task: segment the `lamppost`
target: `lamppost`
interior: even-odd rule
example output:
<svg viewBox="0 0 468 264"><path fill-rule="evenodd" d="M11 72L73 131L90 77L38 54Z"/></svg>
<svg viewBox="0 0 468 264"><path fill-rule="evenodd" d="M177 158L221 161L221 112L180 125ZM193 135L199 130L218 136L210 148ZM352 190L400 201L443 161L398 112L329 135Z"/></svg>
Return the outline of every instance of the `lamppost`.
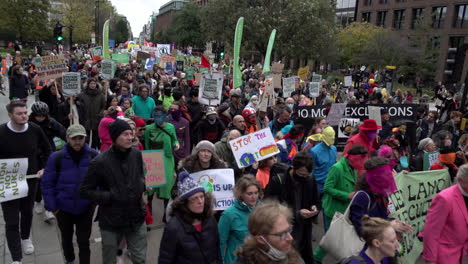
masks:
<svg viewBox="0 0 468 264"><path fill-rule="evenodd" d="M99 24L100 19L99 18L99 5L100 1L98 0L96 0L95 3L95 25L96 39L96 43L100 43L99 40L100 33Z"/></svg>

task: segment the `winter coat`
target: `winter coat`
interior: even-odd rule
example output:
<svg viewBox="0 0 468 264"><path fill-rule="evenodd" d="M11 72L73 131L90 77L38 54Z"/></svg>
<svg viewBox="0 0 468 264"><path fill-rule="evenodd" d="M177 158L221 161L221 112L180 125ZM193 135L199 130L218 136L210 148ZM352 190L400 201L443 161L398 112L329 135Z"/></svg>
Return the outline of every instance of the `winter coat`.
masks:
<svg viewBox="0 0 468 264"><path fill-rule="evenodd" d="M135 148L128 149L128 152L122 152L114 147L111 148L102 153L92 161L82 182L79 190L80 196L99 204L99 208L98 215L100 228L106 230L114 230L122 228L130 228L140 226L145 221L146 211L142 198L143 193L146 189L142 155L140 151Z"/></svg>
<svg viewBox="0 0 468 264"><path fill-rule="evenodd" d="M224 211L222 214L218 224L218 229L220 237L220 243L221 253L224 263L230 263L238 258L234 254L238 247L244 243L244 239L248 234L248 219L249 215L253 208L240 201L235 200L233 205Z"/></svg>
<svg viewBox="0 0 468 264"><path fill-rule="evenodd" d="M16 98L20 99L27 98L28 96L28 91L29 81L28 77L22 74L12 74L12 75L9 81L10 89L10 90L9 94L10 98Z"/></svg>
<svg viewBox="0 0 468 264"><path fill-rule="evenodd" d="M368 139L362 130L359 133L352 136L347 140L345 147L343 151L343 155L347 154L351 147L355 145L360 145L364 147L364 148L368 150L368 158L370 158L375 150L376 141L375 139L372 143L368 143Z"/></svg>
<svg viewBox="0 0 468 264"><path fill-rule="evenodd" d="M70 110L70 105L69 100L66 100L58 105L58 116L57 121L58 121L65 127L71 126L70 125L70 120L68 114L69 116ZM85 107L81 101L77 100L75 100L75 104L78 112L79 118L79 124L83 125L84 127L85 122L85 118L86 112Z"/></svg>
<svg viewBox="0 0 468 264"><path fill-rule="evenodd" d="M222 260L220 252L220 244L217 224L215 218L212 216L204 221L202 224L202 231L198 232L193 225L189 224L183 220L183 216L177 214L173 217L172 217L165 227L162 239L161 240L158 264L190 264L195 263L203 264L222 263Z"/></svg>
<svg viewBox="0 0 468 264"><path fill-rule="evenodd" d="M364 192L356 192L354 199L351 204L350 209L350 219L358 235L361 236L361 220L364 215L368 215L371 217L379 217L384 219L389 220L387 206L388 202L388 198L384 197L381 195L372 192L366 189L367 190L360 190Z"/></svg>
<svg viewBox="0 0 468 264"><path fill-rule="evenodd" d="M95 150L90 148L86 143L84 147L84 153L78 164L72 158L69 151L69 144L67 143L61 151L61 156L60 171L57 172L57 166L56 159L59 152L55 152L49 157L41 182L41 188L45 204L45 208L49 211L53 212L57 210L63 211L68 213L78 215L88 211L92 203L88 200L81 198L78 193L80 184L84 177L92 158L98 154ZM90 153L93 152L93 156Z"/></svg>
<svg viewBox="0 0 468 264"><path fill-rule="evenodd" d="M65 99L61 93L60 96L60 102L57 98L57 96L52 94L51 89L53 82L52 84L45 87L41 90L39 92L39 99L47 104L49 108L49 115L56 119L60 122L59 117L59 104L65 100Z"/></svg>
<svg viewBox="0 0 468 264"><path fill-rule="evenodd" d="M100 121L102 117L103 110L105 109L106 104L105 100L105 96L101 92L99 88L93 89L86 88L79 96L79 99L83 102L85 111L84 122L84 127L88 130L97 130Z"/></svg>
<svg viewBox="0 0 468 264"><path fill-rule="evenodd" d="M218 156L221 159L225 162L226 162L228 168L232 168L234 171L236 178L239 177L242 171L238 167L237 163L232 151L228 146L227 138L225 137L220 140L220 141L215 143L215 152Z"/></svg>
<svg viewBox="0 0 468 264"><path fill-rule="evenodd" d="M309 151L314 162L313 175L315 177L318 187L318 192L323 193L324 185L326 181L330 168L336 163L337 155L337 151L336 146L327 146L324 142L320 142L320 143L316 145L311 149Z"/></svg>
<svg viewBox="0 0 468 264"><path fill-rule="evenodd" d="M53 151L57 150L56 149L54 141L54 137L57 137L65 141L66 139L66 131L65 127L53 118L51 117L46 118L43 122L37 122L31 115L30 120L30 121L36 124L41 127L42 131L43 130L47 137L50 145Z"/></svg>
<svg viewBox="0 0 468 264"><path fill-rule="evenodd" d="M202 119L195 128L193 133L196 137L196 141L191 143L195 145L199 142L203 140L207 140L213 143L214 144L219 141L222 137L224 133L225 127L222 122L218 119L216 120L215 124L211 125L208 120L209 119Z"/></svg>
<svg viewBox="0 0 468 264"><path fill-rule="evenodd" d="M323 205L324 212L327 217L332 218L336 212L344 213L351 200L348 198L349 193L353 192L356 181L356 170L350 167L348 160L343 156L337 163L330 168L324 187L324 193L322 205Z"/></svg>
<svg viewBox="0 0 468 264"><path fill-rule="evenodd" d="M103 152L108 149L112 146L112 140L110 136L109 129L109 125L116 120L115 119L112 115L108 115L101 119L101 120L98 127L98 134L101 141L101 146L100 151Z"/></svg>
<svg viewBox="0 0 468 264"><path fill-rule="evenodd" d="M275 137L277 133L281 131L281 129L287 125L291 125L291 127L294 126L294 121L292 120L286 123L279 123L277 118L271 121L270 121L268 125L272 133L273 137Z"/></svg>
<svg viewBox="0 0 468 264"><path fill-rule="evenodd" d="M174 126L177 139L180 145L179 150L175 151L174 152L174 156L177 161L181 160L189 155L190 155L191 144L190 125L188 120L182 117L181 117L179 121L174 120L169 114L168 122L170 123Z"/></svg>

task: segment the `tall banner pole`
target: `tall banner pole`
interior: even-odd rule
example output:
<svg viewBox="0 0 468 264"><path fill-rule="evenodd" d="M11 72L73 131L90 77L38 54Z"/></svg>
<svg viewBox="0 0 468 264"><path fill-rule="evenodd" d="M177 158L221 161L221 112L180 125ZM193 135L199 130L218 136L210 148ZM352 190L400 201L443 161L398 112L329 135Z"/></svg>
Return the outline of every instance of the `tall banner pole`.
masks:
<svg viewBox="0 0 468 264"><path fill-rule="evenodd" d="M109 48L109 35L110 19L107 19L104 24L103 29L103 55L104 59L110 59Z"/></svg>
<svg viewBox="0 0 468 264"><path fill-rule="evenodd" d="M276 29L273 29L270 36L269 42L267 47L267 51L265 57L264 65L263 68L263 73L270 72L270 67L271 55L275 39L276 33Z"/></svg>
<svg viewBox="0 0 468 264"><path fill-rule="evenodd" d="M241 86L242 84L242 77L239 64L240 58L239 60L240 54L240 47L242 40L243 28L244 22L244 18L240 17L238 20L236 27L234 43L233 73L233 88L235 89Z"/></svg>

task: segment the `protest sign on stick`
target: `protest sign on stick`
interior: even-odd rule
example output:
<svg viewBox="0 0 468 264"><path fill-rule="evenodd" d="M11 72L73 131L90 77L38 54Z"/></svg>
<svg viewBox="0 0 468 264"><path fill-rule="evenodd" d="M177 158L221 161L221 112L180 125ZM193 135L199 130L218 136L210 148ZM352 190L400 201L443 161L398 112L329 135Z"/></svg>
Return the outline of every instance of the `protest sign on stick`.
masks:
<svg viewBox="0 0 468 264"><path fill-rule="evenodd" d="M221 99L223 83L223 73L202 73L201 80L199 92L199 102L206 105L216 105L220 103Z"/></svg>
<svg viewBox="0 0 468 264"><path fill-rule="evenodd" d="M344 86L349 87L353 86L352 85L352 76L345 76L344 79Z"/></svg>
<svg viewBox="0 0 468 264"><path fill-rule="evenodd" d="M243 168L248 166L252 164L257 161L263 160L279 153L279 150L269 128L266 128L249 134L233 140L229 141L230 146L235 158L239 168Z"/></svg>
<svg viewBox="0 0 468 264"><path fill-rule="evenodd" d="M423 170L425 171L429 170L429 169L432 165L438 161L439 153L438 151L434 152L424 152L423 165Z"/></svg>
<svg viewBox="0 0 468 264"><path fill-rule="evenodd" d="M37 77L41 80L51 79L55 79L61 77L63 72L68 72L68 70L65 58L62 54L57 56L48 56L36 57L34 60L34 64L36 67Z"/></svg>
<svg viewBox="0 0 468 264"><path fill-rule="evenodd" d="M310 83L309 84L309 91L310 97L315 98L319 96L319 95L321 84L320 82L312 82Z"/></svg>
<svg viewBox="0 0 468 264"><path fill-rule="evenodd" d="M305 67L299 69L298 72L298 76L301 78L299 79L303 81L307 80L309 73L309 66L305 66Z"/></svg>
<svg viewBox="0 0 468 264"><path fill-rule="evenodd" d="M74 72L63 72L62 75L62 89L63 95L67 97L69 96L73 96L78 95L81 91L81 77L80 73Z"/></svg>
<svg viewBox="0 0 468 264"><path fill-rule="evenodd" d="M128 64L129 62L129 60L128 53L122 53L120 54L114 53L110 56L112 56L112 60L113 60L117 63L124 64Z"/></svg>
<svg viewBox="0 0 468 264"><path fill-rule="evenodd" d="M378 125L382 127L381 114L380 115L381 108L377 106L368 106L369 119L371 119L375 120Z"/></svg>
<svg viewBox="0 0 468 264"><path fill-rule="evenodd" d="M331 108L328 114L327 119L328 125L333 126L338 126L340 123L341 119L344 115L344 112L346 108L346 104L342 103L335 103L331 105Z"/></svg>
<svg viewBox="0 0 468 264"><path fill-rule="evenodd" d="M290 97L292 92L296 91L295 90L295 77L291 77L287 78L283 78L283 97Z"/></svg>
<svg viewBox="0 0 468 264"><path fill-rule="evenodd" d="M164 153L162 150L146 150L142 152L144 165L145 177L146 186L152 188L164 186L168 182L165 173L165 166L163 157Z"/></svg>
<svg viewBox="0 0 468 264"><path fill-rule="evenodd" d="M28 167L28 158L21 158L19 159L0 159L0 202L3 202L17 199L25 197L28 195L28 185L26 179L27 179L26 175Z"/></svg>
<svg viewBox="0 0 468 264"><path fill-rule="evenodd" d="M115 69L115 63L111 60L103 60L101 63L101 72L104 78L104 79L109 80L113 78L114 77Z"/></svg>
<svg viewBox="0 0 468 264"><path fill-rule="evenodd" d="M190 177L196 182L203 186L206 192L212 193L216 199L216 203L214 205L214 210L219 211L225 210L233 205L235 199L233 194L232 189L235 183L234 178L234 173L233 169L213 169L209 170L206 170L190 174Z"/></svg>
<svg viewBox="0 0 468 264"><path fill-rule="evenodd" d="M170 55L171 55L171 45L169 44L157 44L157 48L158 52L157 56Z"/></svg>

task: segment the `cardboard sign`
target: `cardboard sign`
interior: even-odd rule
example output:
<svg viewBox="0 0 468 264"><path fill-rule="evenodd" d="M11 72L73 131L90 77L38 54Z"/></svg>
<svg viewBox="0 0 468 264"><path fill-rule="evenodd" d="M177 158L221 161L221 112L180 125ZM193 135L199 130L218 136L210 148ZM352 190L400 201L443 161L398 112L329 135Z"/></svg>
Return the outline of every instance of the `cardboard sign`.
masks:
<svg viewBox="0 0 468 264"><path fill-rule="evenodd" d="M349 87L353 86L352 85L352 76L345 76L344 79L344 86Z"/></svg>
<svg viewBox="0 0 468 264"><path fill-rule="evenodd" d="M304 81L307 80L309 73L310 69L309 71L309 66L305 66L305 67L299 69L298 71L298 75L300 78L300 79Z"/></svg>
<svg viewBox="0 0 468 264"><path fill-rule="evenodd" d="M142 51L138 51L137 54L137 59L138 61L145 60L151 57L149 53L146 53Z"/></svg>
<svg viewBox="0 0 468 264"><path fill-rule="evenodd" d="M34 58L34 64L36 67L37 77L41 80L51 79L55 79L61 77L63 72L68 72L66 61L64 55L59 55L57 56L46 56L38 57Z"/></svg>
<svg viewBox="0 0 468 264"><path fill-rule="evenodd" d="M194 85L196 86L200 86L202 75L202 73L195 73L194 76Z"/></svg>
<svg viewBox="0 0 468 264"><path fill-rule="evenodd" d="M199 92L199 102L206 105L215 105L220 104L223 84L223 73L202 73L201 80Z"/></svg>
<svg viewBox="0 0 468 264"><path fill-rule="evenodd" d="M423 169L424 171L428 171L432 165L438 161L439 153L440 152L424 152L423 165Z"/></svg>
<svg viewBox="0 0 468 264"><path fill-rule="evenodd" d="M165 175L165 167L163 155L164 155L164 150L146 150L142 152L144 166L145 178L146 186L152 188L164 186L167 182L167 175Z"/></svg>
<svg viewBox="0 0 468 264"><path fill-rule="evenodd" d="M175 57L163 55L162 57L161 55L160 66L161 68L165 68L166 67L166 63L169 62L173 65L175 64L176 60L176 58Z"/></svg>
<svg viewBox="0 0 468 264"><path fill-rule="evenodd" d="M318 97L320 92L321 82L310 82L309 85L309 93L310 97L314 98Z"/></svg>
<svg viewBox="0 0 468 264"><path fill-rule="evenodd" d="M128 53L120 53L122 54L113 53L111 56L114 61L119 64L128 64L129 62L129 58Z"/></svg>
<svg viewBox="0 0 468 264"><path fill-rule="evenodd" d="M63 95L67 97L69 96L73 96L78 95L81 91L81 78L80 73L76 72L66 72L62 73L62 85Z"/></svg>
<svg viewBox="0 0 468 264"><path fill-rule="evenodd" d="M322 80L322 75L313 74L312 77L312 82L321 82Z"/></svg>
<svg viewBox="0 0 468 264"><path fill-rule="evenodd" d="M338 138L348 138L353 130L360 122L360 120L359 119L349 118L342 118L338 127Z"/></svg>
<svg viewBox="0 0 468 264"><path fill-rule="evenodd" d="M376 123L380 126L382 126L381 116L380 111L380 107L376 106L368 106L369 119L372 119L376 121Z"/></svg>
<svg viewBox="0 0 468 264"><path fill-rule="evenodd" d="M269 128L265 128L256 132L237 138L233 140L229 141L230 146L235 158L239 168L243 168L248 166L254 163L254 162L266 159L279 153L279 150Z"/></svg>
<svg viewBox="0 0 468 264"><path fill-rule="evenodd" d="M278 63L274 63L271 68L271 72L276 74L280 74L282 73L284 68L284 64Z"/></svg>
<svg viewBox="0 0 468 264"><path fill-rule="evenodd" d="M109 80L113 78L114 77L115 69L115 65L114 61L110 60L103 60L101 63L101 72L104 78L104 79Z"/></svg>
<svg viewBox="0 0 468 264"><path fill-rule="evenodd" d="M290 77L288 78L283 78L283 97L290 97L292 92L294 92L296 87L295 86L295 77Z"/></svg>
<svg viewBox="0 0 468 264"><path fill-rule="evenodd" d="M167 56L171 55L171 45L169 44L157 44L158 56L162 56L161 57L164 55L168 55Z"/></svg>
<svg viewBox="0 0 468 264"><path fill-rule="evenodd" d="M28 158L22 158L20 159L4 159L0 160L0 202L3 202L17 199L25 197L28 195L28 185L26 179L26 175L28 167Z"/></svg>
<svg viewBox="0 0 468 264"><path fill-rule="evenodd" d="M435 195L444 189L451 186L450 176L447 170L435 170L428 171L404 173L402 172L395 176L395 180L398 190L390 196L388 208L391 213L390 216L406 223L413 227L413 232L410 234L401 234L399 241L401 252L398 257L400 263L416 263L422 252L423 248L423 243L417 237L419 233L423 231L427 212Z"/></svg>
<svg viewBox="0 0 468 264"><path fill-rule="evenodd" d="M281 78L282 74L270 74L269 77L273 79L273 87L276 88L277 88L281 89L282 87L281 80L283 79Z"/></svg>
<svg viewBox="0 0 468 264"><path fill-rule="evenodd" d="M259 103L257 107L258 111L267 112L267 108L270 107L274 106L276 102L276 94L274 90L273 82L273 78L269 78L264 81L264 85L265 85L263 93L261 94Z"/></svg>
<svg viewBox="0 0 468 264"><path fill-rule="evenodd" d="M206 170L190 174L190 176L193 180L199 184L204 187L205 191L213 194L215 198L216 202L214 205L214 210L219 211L225 210L233 205L235 199L232 191L235 183L234 177L234 173L233 169L212 169L210 170Z"/></svg>
<svg viewBox="0 0 468 264"><path fill-rule="evenodd" d="M344 115L345 107L346 109L346 104L340 103L336 103L331 105L331 108L328 114L327 119L328 125L333 126L337 126L340 124L341 120Z"/></svg>

